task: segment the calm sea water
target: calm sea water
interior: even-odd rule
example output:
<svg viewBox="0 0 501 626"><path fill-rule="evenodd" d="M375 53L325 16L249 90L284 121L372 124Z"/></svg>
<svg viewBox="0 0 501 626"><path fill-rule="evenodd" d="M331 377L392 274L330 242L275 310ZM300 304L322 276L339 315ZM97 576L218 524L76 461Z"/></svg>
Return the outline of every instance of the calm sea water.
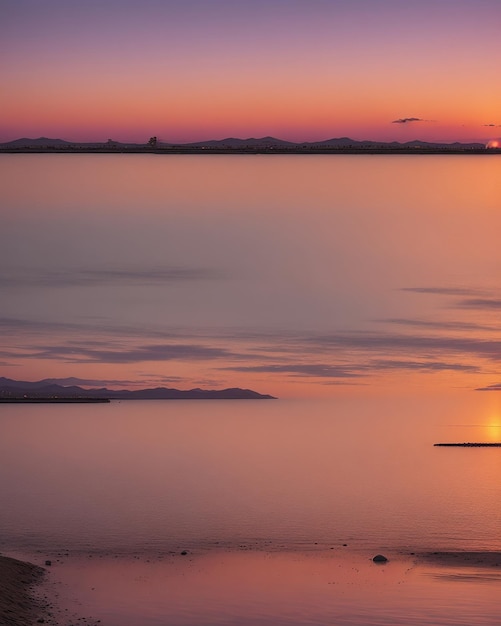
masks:
<svg viewBox="0 0 501 626"><path fill-rule="evenodd" d="M500 549L499 516L501 455L498 449L434 449L435 441L501 439L501 421L492 425L492 395L461 391L449 403L439 397L428 401L417 398L345 398L329 401L288 400L266 401L167 401L113 402L109 405L51 406L2 406L0 415L2 472L0 497L2 502L2 547L112 551L123 553L176 549L206 549L220 544L233 548L248 542L256 547L289 548L338 545L347 542L363 548L426 549L441 548Z"/></svg>
<svg viewBox="0 0 501 626"><path fill-rule="evenodd" d="M104 619L104 624L326 623L491 623L501 579L497 575L459 572L457 580L441 569L423 570L413 564L409 553L430 550L500 550L501 453L499 449L442 449L432 446L437 441L501 440L501 416L495 395L461 391L447 396L346 397L332 400L113 402L109 405L51 406L2 406L0 414L2 473L0 484L1 516L0 551L54 560L53 576L64 581L67 596L78 598L80 610ZM378 569L369 560L378 551L390 556L389 565Z"/></svg>

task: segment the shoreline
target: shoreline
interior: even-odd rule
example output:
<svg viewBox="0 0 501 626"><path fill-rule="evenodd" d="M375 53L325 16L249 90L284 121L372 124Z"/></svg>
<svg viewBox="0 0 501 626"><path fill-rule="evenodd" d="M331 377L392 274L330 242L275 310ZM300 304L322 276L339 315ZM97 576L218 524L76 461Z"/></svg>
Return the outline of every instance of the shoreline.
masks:
<svg viewBox="0 0 501 626"><path fill-rule="evenodd" d="M60 597L57 592L50 591L51 583L47 575L47 569L30 562L2 555L0 557L0 625L5 626L25 626L43 623L49 626L61 626L71 617L68 612L63 616L63 605L58 606L58 602L51 599ZM401 565L402 561L409 561L415 566L436 567L449 570L448 576L465 575L453 573L462 569L483 570L492 568L501 569L501 550L454 550L403 552L399 550L386 552L390 569L392 561ZM83 620L83 624L94 625L100 622L92 618L75 617L75 620ZM326 554L334 556L330 550L319 550L318 558L324 559ZM372 554L367 553L367 567L372 567ZM190 562L191 558L185 561L181 555L179 563L185 565ZM385 567L386 563L378 564L374 568ZM344 553L343 559L351 560L348 554ZM306 556L315 558L315 554L308 552ZM137 566L137 556L131 561ZM81 604L79 612L86 609ZM149 558L144 562L151 566ZM361 554L358 550L356 557L360 558ZM175 555L169 554L170 559ZM196 555L187 553L191 557ZM475 575L482 576L480 572Z"/></svg>
<svg viewBox="0 0 501 626"><path fill-rule="evenodd" d="M24 626L28 624L43 623L56 626L57 622L52 619L50 612L51 605L44 599L35 595L35 591L44 580L46 572L44 568L31 563L0 555L0 624L7 626Z"/></svg>

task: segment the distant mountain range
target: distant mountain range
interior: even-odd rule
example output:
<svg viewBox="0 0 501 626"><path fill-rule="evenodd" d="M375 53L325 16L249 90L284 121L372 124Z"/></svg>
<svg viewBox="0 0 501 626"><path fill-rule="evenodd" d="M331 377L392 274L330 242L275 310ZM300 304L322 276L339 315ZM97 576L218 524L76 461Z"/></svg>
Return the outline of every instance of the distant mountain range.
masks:
<svg viewBox="0 0 501 626"><path fill-rule="evenodd" d="M59 151L66 152L77 151L84 152L103 151L108 152L121 151L142 152L146 151L161 152L223 151L264 152L278 151L283 152L320 152L329 150L352 151L456 151L485 150L486 146L482 143L440 142L426 142L417 140L401 143L396 141L388 142L372 141L368 140L358 141L347 137L333 138L321 141L295 143L268 136L267 137L242 139L234 138L187 143L175 143L163 142L159 140L145 143L126 143L110 140L106 142L71 142L60 139L42 137L34 139L30 138L22 138L0 144L0 151ZM491 151L498 152L498 148Z"/></svg>
<svg viewBox="0 0 501 626"><path fill-rule="evenodd" d="M25 398L51 398L55 399L70 398L106 398L112 400L145 400L149 399L168 400L176 399L180 400L234 399L275 399L270 395L264 395L248 389L232 388L220 390L205 390L197 388L185 391L161 387L131 391L127 390L110 390L106 388L93 388L87 389L74 385L63 385L59 383L59 379L45 379L37 382L17 381L0 376L0 399Z"/></svg>

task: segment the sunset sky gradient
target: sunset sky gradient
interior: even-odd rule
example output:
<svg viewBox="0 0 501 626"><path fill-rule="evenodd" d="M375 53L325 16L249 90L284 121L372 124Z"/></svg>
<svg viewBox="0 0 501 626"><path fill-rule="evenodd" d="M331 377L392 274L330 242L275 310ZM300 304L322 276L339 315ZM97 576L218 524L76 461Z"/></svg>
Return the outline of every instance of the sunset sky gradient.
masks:
<svg viewBox="0 0 501 626"><path fill-rule="evenodd" d="M23 137L56 137L74 141L147 141L152 134L167 142L186 142L213 138L273 136L294 141L311 141L343 136L371 140L486 141L501 134L501 45L501 3L497 0L422 0L416 3L393 0L97 0L0 0L0 56L2 83L0 142Z"/></svg>

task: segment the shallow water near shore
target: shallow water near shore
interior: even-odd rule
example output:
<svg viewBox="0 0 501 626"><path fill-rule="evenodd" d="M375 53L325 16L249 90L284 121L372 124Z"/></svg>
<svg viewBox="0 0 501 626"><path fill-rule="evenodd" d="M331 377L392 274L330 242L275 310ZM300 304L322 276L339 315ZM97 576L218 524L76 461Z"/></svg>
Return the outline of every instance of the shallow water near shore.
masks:
<svg viewBox="0 0 501 626"><path fill-rule="evenodd" d="M62 607L102 621L105 626L180 624L298 624L455 623L493 624L500 582L497 568L441 566L418 559L417 553L434 550L500 550L499 505L501 498L499 449L443 449L432 446L437 440L501 440L497 395L458 391L445 396L343 397L335 400L221 401L181 402L169 401L115 402L100 406L4 406L0 414L2 470L0 489L2 505L0 551L42 564L50 558L49 578ZM379 551L391 559L381 567L370 560Z"/></svg>
<svg viewBox="0 0 501 626"><path fill-rule="evenodd" d="M51 572L52 586L64 600L61 605L61 614L81 614L90 624L98 617L106 626L157 626L161 624L205 625L216 624L320 624L444 624L497 624L501 572L486 568L468 569L424 565L408 555L394 555L389 563L376 565L364 555L350 549L344 551L288 552L230 552L214 551L204 554L173 555L152 559L127 559L111 557L64 559Z"/></svg>

